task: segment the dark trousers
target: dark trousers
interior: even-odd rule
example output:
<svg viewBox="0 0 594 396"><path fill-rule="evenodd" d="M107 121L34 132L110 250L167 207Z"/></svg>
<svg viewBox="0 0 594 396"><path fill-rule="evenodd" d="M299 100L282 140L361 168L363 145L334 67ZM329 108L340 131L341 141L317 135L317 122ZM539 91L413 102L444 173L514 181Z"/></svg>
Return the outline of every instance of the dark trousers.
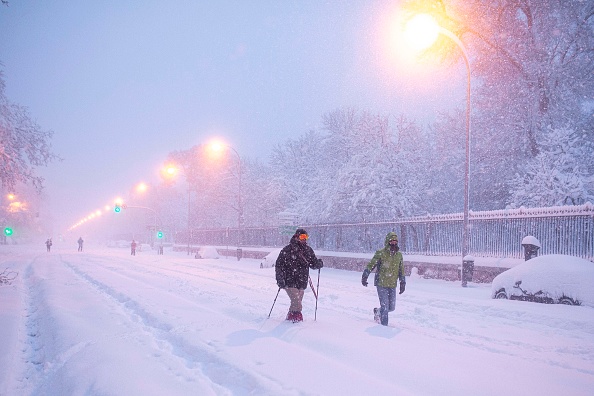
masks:
<svg viewBox="0 0 594 396"><path fill-rule="evenodd" d="M396 296L396 288L388 288L377 286L377 291L379 299L380 305L380 314L381 324L385 326L388 325L388 313L395 310Z"/></svg>

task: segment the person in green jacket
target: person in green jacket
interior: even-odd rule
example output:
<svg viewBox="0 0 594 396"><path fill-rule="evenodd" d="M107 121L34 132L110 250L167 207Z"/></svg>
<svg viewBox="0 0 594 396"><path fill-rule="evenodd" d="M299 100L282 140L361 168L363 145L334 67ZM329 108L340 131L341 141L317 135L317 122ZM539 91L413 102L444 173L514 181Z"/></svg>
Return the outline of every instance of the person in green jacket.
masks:
<svg viewBox="0 0 594 396"><path fill-rule="evenodd" d="M399 295L404 292L406 283L402 253L399 250L397 233L389 232L386 236L385 241L385 245L383 249L376 251L372 259L366 267L362 275L362 286L368 286L367 280L371 272L376 269L374 285L376 286L380 304L380 308L374 308L374 314L375 320L380 322L384 326L388 326L388 313L395 310L397 281L400 281Z"/></svg>

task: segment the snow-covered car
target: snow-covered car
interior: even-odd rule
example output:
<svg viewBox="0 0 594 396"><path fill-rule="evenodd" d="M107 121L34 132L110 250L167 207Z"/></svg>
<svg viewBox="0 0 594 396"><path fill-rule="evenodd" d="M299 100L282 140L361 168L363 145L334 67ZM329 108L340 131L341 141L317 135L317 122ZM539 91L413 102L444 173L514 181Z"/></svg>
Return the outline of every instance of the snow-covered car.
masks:
<svg viewBox="0 0 594 396"><path fill-rule="evenodd" d="M131 241L123 240L111 240L107 242L107 247L124 248L130 248Z"/></svg>
<svg viewBox="0 0 594 396"><path fill-rule="evenodd" d="M196 253L195 258L198 259L217 259L220 257L216 248L212 246L201 246Z"/></svg>
<svg viewBox="0 0 594 396"><path fill-rule="evenodd" d="M594 263L578 257L554 254L536 257L505 271L494 278L491 289L493 299L509 299L551 304L584 305L594 307Z"/></svg>
<svg viewBox="0 0 594 396"><path fill-rule="evenodd" d="M277 259L282 249L280 248L272 251L268 254L262 259L260 264L260 268L267 268L274 267Z"/></svg>

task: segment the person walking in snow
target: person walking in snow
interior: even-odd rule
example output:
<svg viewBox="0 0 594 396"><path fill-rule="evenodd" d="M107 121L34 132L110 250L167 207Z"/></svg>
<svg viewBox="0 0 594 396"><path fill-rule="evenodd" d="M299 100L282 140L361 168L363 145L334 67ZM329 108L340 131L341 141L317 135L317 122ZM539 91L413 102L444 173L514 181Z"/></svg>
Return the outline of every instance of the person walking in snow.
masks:
<svg viewBox="0 0 594 396"><path fill-rule="evenodd" d="M82 236L80 237L79 238L77 242L78 242L78 252L82 252L83 250L83 242L84 242L82 238Z"/></svg>
<svg viewBox="0 0 594 396"><path fill-rule="evenodd" d="M134 239L131 243L131 255L134 255L135 257L137 243L136 243Z"/></svg>
<svg viewBox="0 0 594 396"><path fill-rule="evenodd" d="M45 243L46 244L47 252L50 252L52 244L52 242L51 238L48 238Z"/></svg>
<svg viewBox="0 0 594 396"><path fill-rule="evenodd" d="M285 290L291 301L290 307L286 319L295 323L303 321L302 308L302 301L309 278L309 268L315 269L319 269L323 267L322 260L317 259L316 255L311 247L307 245L308 234L304 229L298 228L292 237L289 244L282 249L276 261L275 265L276 279L278 287Z"/></svg>
<svg viewBox="0 0 594 396"><path fill-rule="evenodd" d="M362 285L367 287L368 283L367 280L371 272L376 269L374 284L376 286L380 304L380 308L374 308L374 316L375 320L385 326L388 326L388 313L395 310L397 281L400 281L399 295L404 292L406 283L402 253L399 250L397 233L389 232L385 238L384 248L380 250L376 251L372 259L366 267L362 275Z"/></svg>

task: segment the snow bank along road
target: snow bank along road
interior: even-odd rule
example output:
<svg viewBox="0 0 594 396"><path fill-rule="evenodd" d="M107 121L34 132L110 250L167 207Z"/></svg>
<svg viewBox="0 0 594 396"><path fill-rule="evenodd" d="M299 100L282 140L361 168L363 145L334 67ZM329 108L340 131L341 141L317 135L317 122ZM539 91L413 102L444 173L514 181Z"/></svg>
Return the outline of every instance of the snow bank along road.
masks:
<svg viewBox="0 0 594 396"><path fill-rule="evenodd" d="M195 260L183 254L143 252L133 257L124 249L97 249L82 253L58 248L49 254L36 248L0 247L1 270L7 267L20 273L12 285L0 286L0 395L310 395L361 395L365 394L418 395L467 395L536 394L591 395L594 388L594 310L588 307L558 306L490 299L490 286L474 284L464 290L457 282L409 279L406 292L398 300L389 328L374 324L370 310L378 304L374 288L360 286L360 273L325 268L321 270L317 321L313 321L315 301L309 290L304 298L304 323L290 324L284 321L289 299L281 291L270 319L266 319L277 291L272 268L260 269L258 260ZM317 281L317 271L312 272L314 285Z"/></svg>

